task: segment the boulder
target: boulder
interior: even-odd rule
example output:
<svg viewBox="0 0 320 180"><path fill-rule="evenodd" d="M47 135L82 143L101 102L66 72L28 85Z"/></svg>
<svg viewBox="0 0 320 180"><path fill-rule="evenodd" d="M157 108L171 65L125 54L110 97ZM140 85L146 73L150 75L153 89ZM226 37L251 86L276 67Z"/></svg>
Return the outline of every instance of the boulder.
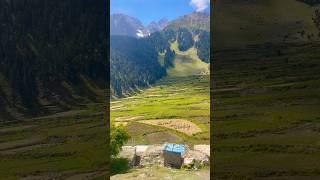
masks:
<svg viewBox="0 0 320 180"><path fill-rule="evenodd" d="M209 164L210 162L209 156L204 153L200 151L194 150L189 150L185 153L184 158L184 166L187 168L199 168L201 166Z"/></svg>

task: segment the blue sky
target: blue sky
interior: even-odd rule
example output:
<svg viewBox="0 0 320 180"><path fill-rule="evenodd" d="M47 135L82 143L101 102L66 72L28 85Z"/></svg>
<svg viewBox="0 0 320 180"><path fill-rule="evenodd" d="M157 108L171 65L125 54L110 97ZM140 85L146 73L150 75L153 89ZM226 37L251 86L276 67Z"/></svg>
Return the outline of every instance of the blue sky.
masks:
<svg viewBox="0 0 320 180"><path fill-rule="evenodd" d="M134 17L138 18L144 25L148 25L152 21L157 21L164 17L168 19L168 20L172 20L180 16L190 13L194 11L206 11L210 8L209 5L210 0L110 0L110 10L111 14L118 13L122 13Z"/></svg>

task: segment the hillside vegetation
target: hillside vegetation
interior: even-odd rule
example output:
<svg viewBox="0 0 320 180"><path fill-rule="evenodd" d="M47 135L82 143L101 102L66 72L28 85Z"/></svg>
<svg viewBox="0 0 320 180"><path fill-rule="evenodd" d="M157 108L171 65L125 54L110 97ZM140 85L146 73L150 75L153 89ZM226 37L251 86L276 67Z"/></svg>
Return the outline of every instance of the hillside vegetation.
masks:
<svg viewBox="0 0 320 180"><path fill-rule="evenodd" d="M214 9L213 25L214 43L215 49L219 48L245 46L254 44L265 43L297 42L304 41L304 42L319 41L320 39L319 32L313 20L315 10L318 6L309 6L308 4L295 0L233 0L218 0L215 2Z"/></svg>
<svg viewBox="0 0 320 180"><path fill-rule="evenodd" d="M266 47L262 46L249 49L241 49L230 51L223 51L214 53L216 58L212 78L215 85L213 91L214 105L212 127L212 140L214 144L214 176L221 178L251 179L262 178L297 179L318 179L320 176L319 172L320 162L319 130L320 126L320 98L319 93L320 83L319 79L320 75L319 44L288 44L277 47L269 47L267 52ZM278 56L277 49L282 49L282 55Z"/></svg>
<svg viewBox="0 0 320 180"><path fill-rule="evenodd" d="M0 39L0 121L9 121L42 114L53 113L68 110L87 102L98 102L101 91L107 87L108 73L107 67L106 34L107 31L106 26L107 19L105 15L105 9L101 8L101 4L89 0L81 1L72 0L64 1L35 0L29 1L24 0L20 1L0 1L0 18L1 22Z"/></svg>
<svg viewBox="0 0 320 180"><path fill-rule="evenodd" d="M319 31L313 18L318 7L294 0L285 0L281 1L273 0L226 0L217 2L215 16L213 20L216 25L214 35L214 62L211 82L214 86L212 93L214 108L212 112L213 119L211 123L212 139L214 143L214 167L212 176L220 179L319 179L320 156L319 137L320 108L319 85L320 69L319 52L320 48L318 35Z"/></svg>
<svg viewBox="0 0 320 180"><path fill-rule="evenodd" d="M0 118L0 179L80 179L107 178L108 166L107 130L108 126L105 114L106 96L108 92L108 50L106 49L108 41L108 35L106 10L107 6L106 1L79 0L26 0L12 1L0 1Z"/></svg>

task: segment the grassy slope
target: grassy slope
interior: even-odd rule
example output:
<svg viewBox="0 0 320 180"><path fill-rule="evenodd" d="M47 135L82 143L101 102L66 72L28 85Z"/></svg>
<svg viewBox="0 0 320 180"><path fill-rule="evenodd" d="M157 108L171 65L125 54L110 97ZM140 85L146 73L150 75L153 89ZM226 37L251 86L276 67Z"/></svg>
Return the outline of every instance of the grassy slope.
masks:
<svg viewBox="0 0 320 180"><path fill-rule="evenodd" d="M167 72L169 77L179 77L194 75L209 74L209 64L206 63L202 61L198 58L196 49L193 47L183 52L178 50L178 44L176 40L175 42L171 44L171 49L175 51L176 53L176 57L174 61L174 68L170 68Z"/></svg>
<svg viewBox="0 0 320 180"><path fill-rule="evenodd" d="M104 103L89 103L84 105L81 109L69 111L52 115L40 117L36 119L28 119L14 124L0 125L0 177L7 179L17 179L22 177L26 177L31 179L36 178L60 178L75 177L76 179L83 178L89 173L94 177L103 176L106 172L107 159L102 157L106 155L107 148L105 139L107 138L106 129L106 120L102 111L104 108ZM98 97L103 99L103 96Z"/></svg>
<svg viewBox="0 0 320 180"><path fill-rule="evenodd" d="M216 86L214 91L215 107L213 114L214 120L211 130L213 134L212 138L214 143L214 176L221 178L259 178L301 179L320 178L320 164L320 130L320 98L319 94L320 86L320 63L319 58L320 44L292 44L282 47L274 47L267 49L260 47L249 49L241 49L227 52L217 52L213 75L213 81ZM277 49L282 49L284 55L278 56Z"/></svg>
<svg viewBox="0 0 320 180"><path fill-rule="evenodd" d="M270 42L282 42L285 35L289 35L288 41L292 42L295 41L308 40L307 35L309 34L313 34L312 40L320 40L317 30L312 20L315 7L311 7L306 4L293 0L223 0L217 0L215 3L215 10L212 23L213 23L214 44L215 48L231 47L236 46L244 46L250 44L256 44ZM305 29L306 35L303 37L297 33Z"/></svg>
<svg viewBox="0 0 320 180"><path fill-rule="evenodd" d="M301 37L297 32L305 29L306 35L318 33L311 19L314 8L293 0L260 0L254 1L250 0L216 1L215 8L214 25L215 51L215 58L212 75L215 88L213 92L215 107L213 114L213 121L211 130L213 134L212 139L214 143L214 176L219 178L266 179L319 179L320 155L319 137L320 103L319 90L320 86L319 75L320 70L319 53L320 47L316 42L319 38L314 37L307 41L307 36ZM285 34L289 34L288 42L295 42L290 44L279 44L279 46L262 46L261 44L269 42L281 42ZM258 45L245 48L244 47L252 44ZM280 49L282 55L277 55ZM230 47L234 49L225 49Z"/></svg>

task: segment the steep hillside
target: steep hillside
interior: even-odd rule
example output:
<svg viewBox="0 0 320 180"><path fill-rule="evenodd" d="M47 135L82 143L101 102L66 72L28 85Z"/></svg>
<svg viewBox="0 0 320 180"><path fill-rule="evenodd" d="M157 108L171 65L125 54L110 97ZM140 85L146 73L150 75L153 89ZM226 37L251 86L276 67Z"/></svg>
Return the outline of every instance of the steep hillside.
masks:
<svg viewBox="0 0 320 180"><path fill-rule="evenodd" d="M103 95L101 90L106 88L108 76L107 69L106 32L106 24L102 23L107 21L104 8L100 8L101 4L87 0L81 2L74 0L53 2L48 0L38 1L34 0L32 1L23 0L19 1L0 1L0 18L1 22L0 39L0 97L1 101L0 116L0 121L5 121L17 119L21 119L26 116L47 113L51 113L70 109L74 106L80 106L82 103L99 101ZM101 43L103 39L105 44ZM74 7L70 9L67 7Z"/></svg>
<svg viewBox="0 0 320 180"><path fill-rule="evenodd" d="M111 94L115 96L122 96L127 93L134 92L139 87L143 87L153 83L160 78L165 75L165 70L158 62L158 51L152 46L144 40L123 36L111 36L110 43L111 48L110 51L110 71Z"/></svg>
<svg viewBox="0 0 320 180"><path fill-rule="evenodd" d="M278 42L298 42L302 41L306 42L311 41L316 41L320 40L319 33L312 18L316 7L309 6L308 4L295 0L222 0L217 0L214 5L213 27L214 25L213 31L216 48L240 46L245 46L251 44L255 44L271 42L277 43Z"/></svg>
<svg viewBox="0 0 320 180"><path fill-rule="evenodd" d="M204 13L198 12L193 12L193 13L185 15L180 17L175 20L171 21L167 27L165 28L172 29L186 28L189 30L199 29L207 31L210 31L210 17L209 13L203 12Z"/></svg>

